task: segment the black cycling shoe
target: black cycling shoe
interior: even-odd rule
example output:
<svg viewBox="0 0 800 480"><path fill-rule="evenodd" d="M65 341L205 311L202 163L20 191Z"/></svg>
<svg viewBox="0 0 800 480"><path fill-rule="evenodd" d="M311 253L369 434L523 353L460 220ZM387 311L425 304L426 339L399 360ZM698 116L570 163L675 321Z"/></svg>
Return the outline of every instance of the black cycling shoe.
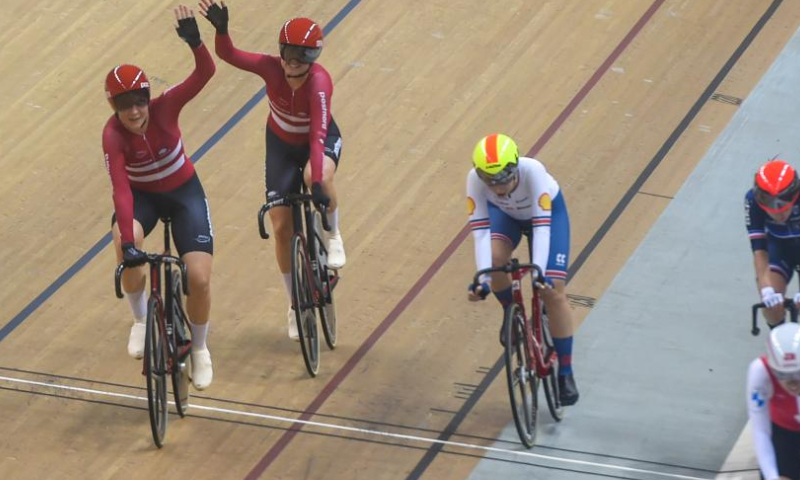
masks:
<svg viewBox="0 0 800 480"><path fill-rule="evenodd" d="M570 406L576 404L579 398L579 393L577 389L573 374L571 372L570 374L558 376L559 394L560 402L562 406Z"/></svg>

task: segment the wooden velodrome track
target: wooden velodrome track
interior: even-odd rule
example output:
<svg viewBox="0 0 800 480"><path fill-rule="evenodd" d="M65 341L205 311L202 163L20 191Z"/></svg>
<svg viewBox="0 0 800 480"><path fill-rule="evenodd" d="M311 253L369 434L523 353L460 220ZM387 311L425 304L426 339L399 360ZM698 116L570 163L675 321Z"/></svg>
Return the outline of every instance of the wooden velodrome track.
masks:
<svg viewBox="0 0 800 480"><path fill-rule="evenodd" d="M335 81L332 109L345 137L338 182L348 263L336 293L341 335L337 351L324 351L320 376L308 378L297 345L286 337L286 301L270 243L258 239L255 215L263 199L263 162L266 101L242 111L263 86L260 79L217 60L217 73L181 116L182 135L209 196L216 240L210 344L216 372L213 386L197 396L186 420L171 416L165 449L154 448L149 431L141 368L125 352L130 316L127 303L113 297L113 256L107 237L112 206L99 135L110 112L101 86L106 72L117 63L132 62L148 71L156 93L184 78L192 68L192 55L173 30L172 3L161 1L10 1L0 21L0 206L0 478L157 478L166 474L194 478L464 479L484 452L356 431L290 423L297 418L339 426L488 445L510 420L505 385L490 370L501 352L497 341L498 309L495 303L467 304L464 291L474 269L471 240L467 237L464 181L474 143L488 132L503 131L547 164L565 191L572 222L572 278L569 287L580 322L682 183L800 23L800 2L764 0L446 1L315 0L306 2L230 0L231 32L237 47L275 53L276 31L286 18L304 14L328 25L322 62ZM213 46L212 28L200 19L204 40ZM576 338L576 374L580 386L580 330ZM159 247L159 228L146 245Z"/></svg>

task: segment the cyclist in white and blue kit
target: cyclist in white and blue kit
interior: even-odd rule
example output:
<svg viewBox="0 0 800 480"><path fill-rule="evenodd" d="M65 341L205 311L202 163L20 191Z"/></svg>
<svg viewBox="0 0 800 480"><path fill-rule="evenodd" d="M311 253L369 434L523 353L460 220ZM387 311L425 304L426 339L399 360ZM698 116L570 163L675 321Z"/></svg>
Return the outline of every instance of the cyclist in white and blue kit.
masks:
<svg viewBox="0 0 800 480"><path fill-rule="evenodd" d="M542 292L559 361L558 377L561 403L566 406L575 404L579 396L572 371L573 317L565 292L569 254L570 233L568 212L559 185L538 160L519 156L517 145L507 135L495 134L484 138L476 145L473 155L474 168L467 175L467 201L474 241L477 269L499 267L508 264L523 235L530 237L532 262L542 268L546 285ZM497 273L486 279L474 290L471 286L467 298L471 301L483 300L491 291L505 309L513 300L510 279L507 274Z"/></svg>

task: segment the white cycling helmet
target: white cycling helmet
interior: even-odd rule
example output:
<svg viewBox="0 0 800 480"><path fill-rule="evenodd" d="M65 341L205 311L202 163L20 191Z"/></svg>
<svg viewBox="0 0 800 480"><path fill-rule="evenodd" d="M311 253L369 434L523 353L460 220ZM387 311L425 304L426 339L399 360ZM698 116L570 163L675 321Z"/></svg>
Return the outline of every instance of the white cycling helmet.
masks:
<svg viewBox="0 0 800 480"><path fill-rule="evenodd" d="M785 323L773 329L770 334L767 351L767 359L770 367L777 377L782 379L795 378L800 378L800 324L794 323Z"/></svg>

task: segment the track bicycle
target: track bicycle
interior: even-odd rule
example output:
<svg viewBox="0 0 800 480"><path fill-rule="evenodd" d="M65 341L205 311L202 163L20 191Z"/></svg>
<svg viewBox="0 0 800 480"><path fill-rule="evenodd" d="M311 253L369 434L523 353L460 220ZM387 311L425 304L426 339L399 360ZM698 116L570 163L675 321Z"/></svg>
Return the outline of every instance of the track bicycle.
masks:
<svg viewBox="0 0 800 480"><path fill-rule="evenodd" d="M539 382L543 383L545 396L550 413L557 422L563 418L563 407L560 401L558 379L558 359L550 331L547 317L538 287L534 286L531 302L532 315L527 317L522 292L522 279L529 273L535 276L534 284L545 285L541 268L531 263L523 264L516 259L511 259L510 263L504 266L479 270L473 277L473 290L478 286L483 275L498 272L509 273L511 277L513 302L505 309L501 337L503 341L506 376L512 413L520 440L528 449L533 447L536 434Z"/></svg>
<svg viewBox="0 0 800 480"><path fill-rule="evenodd" d="M183 296L188 294L188 281L186 265L178 258L170 254L170 218L161 217L164 227L164 254L147 254L147 262L150 268L150 292L147 309L143 374L146 378L149 417L154 442L158 448L163 447L167 424L167 376L171 377L173 395L176 410L180 417L184 417L188 406L189 391L188 387L189 377L186 367L186 360L191 351L191 344L189 322L183 306ZM125 268L124 263L116 267L115 278L116 296L120 299L124 297L121 286L121 275Z"/></svg>
<svg viewBox="0 0 800 480"><path fill-rule="evenodd" d="M339 280L338 272L328 267L327 260L327 247L322 231L330 231L324 205L320 211L312 210L312 197L308 192L306 186L302 184L301 193L291 193L282 197L267 195L266 203L262 206L258 214L259 232L263 239L269 239L263 216L271 209L280 206L289 206L292 211L294 233L291 242L292 306L294 311L298 329L299 341L305 365L310 376L315 377L319 371L320 355L320 337L314 310L318 311L326 343L330 349L335 349L337 338L337 326L333 292Z"/></svg>

